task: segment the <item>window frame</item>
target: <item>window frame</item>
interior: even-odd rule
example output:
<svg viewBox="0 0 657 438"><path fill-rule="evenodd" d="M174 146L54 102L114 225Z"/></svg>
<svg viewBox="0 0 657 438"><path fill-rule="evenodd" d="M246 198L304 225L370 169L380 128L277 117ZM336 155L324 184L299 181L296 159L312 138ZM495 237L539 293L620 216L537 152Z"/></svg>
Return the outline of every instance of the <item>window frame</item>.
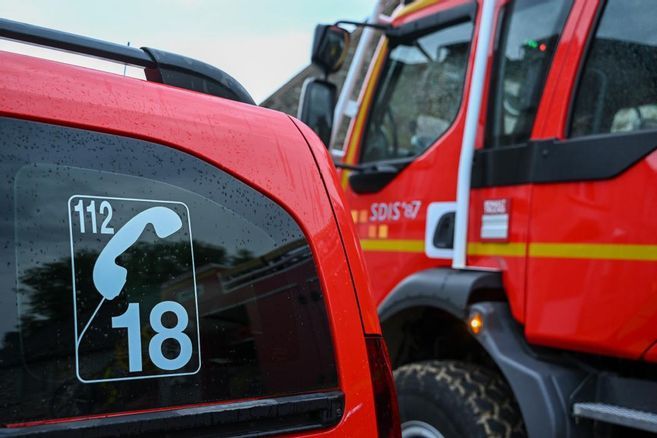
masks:
<svg viewBox="0 0 657 438"><path fill-rule="evenodd" d="M562 133L564 139L568 140L581 138L584 139L592 137L607 136L621 136L629 134L637 131L623 132L591 133L584 135L573 137L572 132L574 114L576 101L583 84L584 72L591 56L593 46L606 9L608 4L608 0L599 0L594 19L586 39L583 50L584 56L581 56L578 64L573 87L568 100L568 108L564 128Z"/></svg>
<svg viewBox="0 0 657 438"><path fill-rule="evenodd" d="M435 147L436 143L445 136L454 125L464 105L464 96L471 67L472 44L476 29L476 15L477 9L476 4L465 4L438 12L417 20L435 20L437 24L418 33L413 33L407 36L403 35L383 36L386 40L385 59L376 79L376 85L373 89L370 102L364 119L363 128L360 135L359 148L357 156L357 164L364 166L373 166L377 164L391 165L400 170L428 152ZM380 93L383 86L383 77L390 64L390 51L395 46L394 41L402 42L416 40L435 32L468 22L472 23L472 30L466 58L467 62L463 79L463 88L461 93L457 110L455 115L443 133L433 140L429 146L419 153L410 157L391 158L373 161L363 162L363 158L368 131L371 122L376 100ZM402 29L404 24L392 30ZM446 16L447 20L443 21L439 18Z"/></svg>
<svg viewBox="0 0 657 438"><path fill-rule="evenodd" d="M612 179L626 171L657 149L657 129L625 132L610 134L597 134L572 138L558 136L536 139L530 138L527 143L501 148L484 147L476 150L473 162L471 188L475 189L532 184L543 184L603 181ZM564 96L563 101L558 104L564 121L560 123L559 133L568 126L560 124L566 121L567 104L574 96ZM570 20L580 20L579 16L572 15L582 8L572 8L566 20L564 29L568 28ZM558 80L559 73L553 70L554 78ZM546 101L540 105L555 105ZM545 109L550 109L539 106L539 113ZM575 0L574 5L584 0ZM599 10L588 12L592 15ZM572 65L572 70L580 66ZM550 96L542 96L543 100Z"/></svg>
<svg viewBox="0 0 657 438"><path fill-rule="evenodd" d="M496 106L495 91L501 87L502 81L500 69L502 62L503 50L502 44L503 38L508 35L509 28L504 26L512 19L513 8L518 0L510 0L501 7L498 16L494 38L494 42L491 71L487 95L486 118L484 129L484 137L483 141L484 149L489 149L494 150L522 146L526 146L531 140L531 135L535 125L537 116L543 100L546 85L553 67L554 58L561 43L563 32L573 11L576 0L565 0L570 2L570 6L565 8L563 25L559 31L557 40L553 51L547 64L542 82L542 86L537 101L536 109L532 119L532 128L529 133L529 138L524 142L501 145L493 142L494 117L493 116Z"/></svg>

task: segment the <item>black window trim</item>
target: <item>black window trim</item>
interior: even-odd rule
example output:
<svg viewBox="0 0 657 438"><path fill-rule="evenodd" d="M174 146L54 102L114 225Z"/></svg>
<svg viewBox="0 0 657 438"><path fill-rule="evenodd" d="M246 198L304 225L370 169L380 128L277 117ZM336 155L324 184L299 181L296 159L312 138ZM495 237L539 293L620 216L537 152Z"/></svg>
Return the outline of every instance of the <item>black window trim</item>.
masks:
<svg viewBox="0 0 657 438"><path fill-rule="evenodd" d="M223 436L261 436L290 433L335 426L339 423L344 411L344 394L340 391L331 391L282 397L163 410L162 411L117 415L101 418L83 419L31 426L0 428L0 437L29 436L36 435L44 437L83 437L91 435L95 437L134 436L149 435L165 431L169 434L179 432L206 433L217 433Z"/></svg>
<svg viewBox="0 0 657 438"><path fill-rule="evenodd" d="M610 179L614 178L633 166L649 154L657 149L657 129L610 135L602 134L563 140L551 139L531 141L525 144L497 149L485 149L476 151L472 171L471 188L480 188L537 183L575 182Z"/></svg>

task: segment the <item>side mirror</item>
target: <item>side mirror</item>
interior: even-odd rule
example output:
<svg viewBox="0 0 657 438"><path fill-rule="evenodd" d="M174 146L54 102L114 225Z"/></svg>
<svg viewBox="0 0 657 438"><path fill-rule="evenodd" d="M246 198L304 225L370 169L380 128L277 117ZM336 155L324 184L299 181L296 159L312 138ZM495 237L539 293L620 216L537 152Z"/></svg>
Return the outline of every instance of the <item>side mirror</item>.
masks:
<svg viewBox="0 0 657 438"><path fill-rule="evenodd" d="M326 75L338 71L341 67L346 57L348 49L350 37L349 32L335 25L317 25L315 29L311 59L312 63L318 65Z"/></svg>
<svg viewBox="0 0 657 438"><path fill-rule="evenodd" d="M333 122L333 116L336 103L337 90L335 85L327 81L316 78L309 78L304 82L301 93L299 104L297 117L315 131L327 147L329 147Z"/></svg>

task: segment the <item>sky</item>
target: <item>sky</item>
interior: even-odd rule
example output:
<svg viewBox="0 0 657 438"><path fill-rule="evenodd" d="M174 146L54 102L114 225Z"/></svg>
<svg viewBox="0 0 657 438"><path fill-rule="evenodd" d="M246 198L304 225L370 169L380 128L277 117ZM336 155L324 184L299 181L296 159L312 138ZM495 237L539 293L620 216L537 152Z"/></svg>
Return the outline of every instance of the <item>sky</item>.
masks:
<svg viewBox="0 0 657 438"><path fill-rule="evenodd" d="M375 0L131 0L0 0L0 17L119 43L139 47L146 46L181 54L209 63L231 74L245 87L258 103L266 98L309 63L314 26L318 23L332 23L339 19L362 20L372 12ZM74 57L59 53L51 54L29 47L18 48L15 44L0 42L0 49L25 52L95 67L102 64L95 61L71 61ZM124 67L110 64L106 69L121 73Z"/></svg>

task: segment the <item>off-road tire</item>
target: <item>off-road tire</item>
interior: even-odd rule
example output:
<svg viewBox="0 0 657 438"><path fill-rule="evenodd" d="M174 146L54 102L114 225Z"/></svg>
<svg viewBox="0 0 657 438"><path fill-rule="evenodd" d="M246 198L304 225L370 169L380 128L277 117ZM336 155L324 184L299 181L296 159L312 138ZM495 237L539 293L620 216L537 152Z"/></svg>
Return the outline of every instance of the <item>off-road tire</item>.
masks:
<svg viewBox="0 0 657 438"><path fill-rule="evenodd" d="M525 437L526 433L520 412L510 389L500 374L473 364L455 361L427 361L404 365L394 372L402 424L412 421L429 424L446 438L459 437Z"/></svg>

